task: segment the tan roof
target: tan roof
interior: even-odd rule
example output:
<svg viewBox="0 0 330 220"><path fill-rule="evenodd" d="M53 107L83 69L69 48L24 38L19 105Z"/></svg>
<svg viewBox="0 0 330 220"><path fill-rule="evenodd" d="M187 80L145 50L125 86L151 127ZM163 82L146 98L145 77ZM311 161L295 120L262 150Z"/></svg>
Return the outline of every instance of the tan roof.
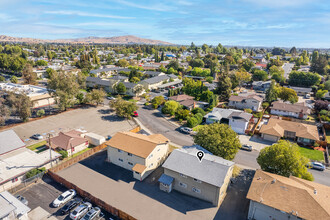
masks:
<svg viewBox="0 0 330 220"><path fill-rule="evenodd" d="M186 100L190 100L195 98L193 97L188 95L182 94L183 95L172 96L168 98L171 100L173 100L179 102Z"/></svg>
<svg viewBox="0 0 330 220"><path fill-rule="evenodd" d="M262 204L278 209L287 213L293 213L303 219L330 219L330 187L295 177L292 176L289 178L266 172L259 170L257 170L247 195L247 198Z"/></svg>
<svg viewBox="0 0 330 220"><path fill-rule="evenodd" d="M53 149L60 148L66 150L71 149L71 147L75 147L87 142L88 142L88 140L80 136L81 132L73 130L72 131L66 132L60 132L59 135L50 139L51 146Z"/></svg>
<svg viewBox="0 0 330 220"><path fill-rule="evenodd" d="M46 93L44 94L43 94L35 96L31 96L30 99L32 101L40 100L50 98L52 97L47 93Z"/></svg>
<svg viewBox="0 0 330 220"><path fill-rule="evenodd" d="M260 102L264 101L263 100L263 98L253 93L241 93L243 94L234 95L230 96L229 101L236 101L240 102L247 99L254 99Z"/></svg>
<svg viewBox="0 0 330 220"><path fill-rule="evenodd" d="M138 164L134 164L136 165L131 169L134 171L138 172L139 173L143 173L143 172L146 168L147 167L143 165L136 163Z"/></svg>
<svg viewBox="0 0 330 220"><path fill-rule="evenodd" d="M148 157L148 156L154 149L157 145L166 143L169 141L167 138L160 134L156 134L147 136L148 135L139 134L131 132L118 132L107 142L106 143L107 145L124 151L135 155L144 158Z"/></svg>
<svg viewBox="0 0 330 220"><path fill-rule="evenodd" d="M300 113L300 112L304 114L310 114L310 109L303 103L295 103L297 104L286 103L282 101L277 101L272 103L272 107L271 108L275 110L278 110L291 112Z"/></svg>
<svg viewBox="0 0 330 220"><path fill-rule="evenodd" d="M319 140L319 136L317 127L315 125L311 125L297 122L290 121L277 119L273 118L270 118L267 124L263 125L261 128L260 133L262 133L279 137L283 137L284 135L284 131L286 131L295 132L297 137L305 138L313 140Z"/></svg>
<svg viewBox="0 0 330 220"><path fill-rule="evenodd" d="M194 105L195 101L191 99L187 100L185 100L180 102L180 104L186 107L189 107Z"/></svg>

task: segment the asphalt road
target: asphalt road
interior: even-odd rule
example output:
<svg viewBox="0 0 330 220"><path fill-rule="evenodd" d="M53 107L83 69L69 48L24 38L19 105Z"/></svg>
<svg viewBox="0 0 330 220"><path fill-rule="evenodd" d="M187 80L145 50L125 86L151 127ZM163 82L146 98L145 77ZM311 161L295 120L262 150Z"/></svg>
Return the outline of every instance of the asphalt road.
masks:
<svg viewBox="0 0 330 220"><path fill-rule="evenodd" d="M284 70L284 76L287 80L289 75L291 73L292 69L293 68L295 64L293 63L284 63L282 67Z"/></svg>
<svg viewBox="0 0 330 220"><path fill-rule="evenodd" d="M140 107L138 111L139 115L139 121L149 130L154 133L159 133L164 135L174 143L178 145L185 146L189 146L193 144L193 139L190 135L184 134L178 131L177 130L178 126L168 121L156 110L151 110L143 105L139 105ZM255 150L251 152L240 150L236 155L233 161L239 165L244 168L251 169L261 169L256 160L259 154L259 151ZM314 181L322 184L330 186L330 170L328 169L324 171L309 170L313 175L315 180Z"/></svg>

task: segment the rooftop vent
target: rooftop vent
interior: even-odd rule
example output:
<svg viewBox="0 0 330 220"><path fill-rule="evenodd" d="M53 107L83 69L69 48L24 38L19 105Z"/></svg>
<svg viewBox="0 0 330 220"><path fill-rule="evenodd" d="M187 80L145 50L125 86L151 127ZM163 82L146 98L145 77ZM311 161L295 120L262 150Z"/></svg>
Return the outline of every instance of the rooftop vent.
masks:
<svg viewBox="0 0 330 220"><path fill-rule="evenodd" d="M273 184L276 183L276 179L274 179L270 182Z"/></svg>
<svg viewBox="0 0 330 220"><path fill-rule="evenodd" d="M314 189L314 194L317 195L317 191L318 190Z"/></svg>

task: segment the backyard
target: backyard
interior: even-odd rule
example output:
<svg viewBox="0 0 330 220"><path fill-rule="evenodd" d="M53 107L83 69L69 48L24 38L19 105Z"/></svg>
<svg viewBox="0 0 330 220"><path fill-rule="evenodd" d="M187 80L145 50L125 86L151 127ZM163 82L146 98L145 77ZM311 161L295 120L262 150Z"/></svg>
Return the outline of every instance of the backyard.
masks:
<svg viewBox="0 0 330 220"><path fill-rule="evenodd" d="M324 160L324 156L322 151L320 151L312 149L301 147L299 147L299 150L302 155L311 160L316 161L322 161Z"/></svg>
<svg viewBox="0 0 330 220"><path fill-rule="evenodd" d="M28 146L27 148L37 153L39 153L49 148L46 146L47 142L46 140L43 141L39 142L35 144Z"/></svg>

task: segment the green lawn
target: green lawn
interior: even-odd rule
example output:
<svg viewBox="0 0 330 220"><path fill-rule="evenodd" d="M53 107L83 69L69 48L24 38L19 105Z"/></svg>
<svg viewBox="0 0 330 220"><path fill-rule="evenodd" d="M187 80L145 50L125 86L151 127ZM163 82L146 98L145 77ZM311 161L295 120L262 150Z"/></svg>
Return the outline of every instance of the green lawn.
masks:
<svg viewBox="0 0 330 220"><path fill-rule="evenodd" d="M42 146L47 144L47 141L45 140L43 141L42 141L38 143L28 146L27 148L33 151L38 151L37 148L42 147Z"/></svg>
<svg viewBox="0 0 330 220"><path fill-rule="evenodd" d="M330 143L330 130L326 130L326 134L327 142Z"/></svg>
<svg viewBox="0 0 330 220"><path fill-rule="evenodd" d="M87 148L72 155L73 156L68 157L68 159L73 158L77 156L82 154L87 151L90 150L90 149L96 147L93 145L89 145L89 147L87 147Z"/></svg>
<svg viewBox="0 0 330 220"><path fill-rule="evenodd" d="M323 152L316 150L306 148L302 147L299 147L299 150L302 155L312 160L321 161L325 160L324 159Z"/></svg>

